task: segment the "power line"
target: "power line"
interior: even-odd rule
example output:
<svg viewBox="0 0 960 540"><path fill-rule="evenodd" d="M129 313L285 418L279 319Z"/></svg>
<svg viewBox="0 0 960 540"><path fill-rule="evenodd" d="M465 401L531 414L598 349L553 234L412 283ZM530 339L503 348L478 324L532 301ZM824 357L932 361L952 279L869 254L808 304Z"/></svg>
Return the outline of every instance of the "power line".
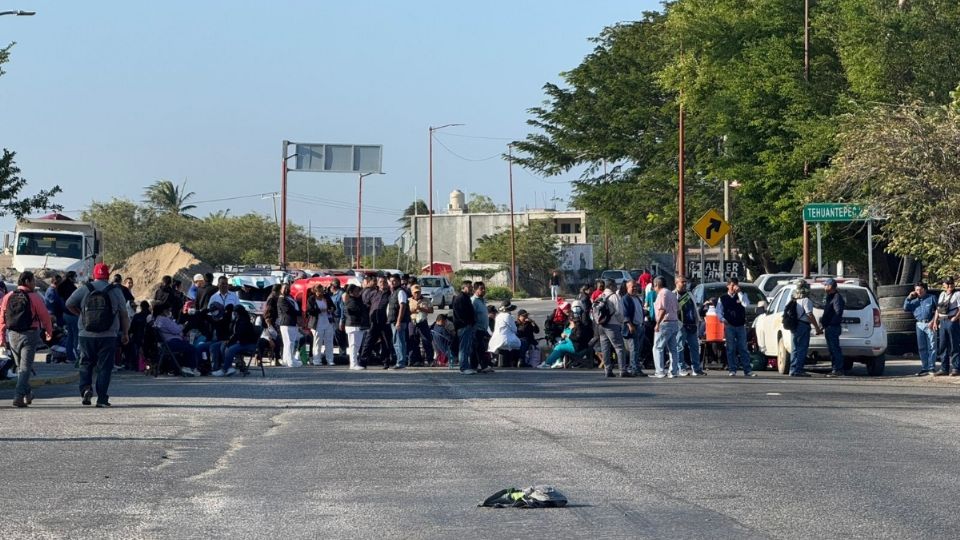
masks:
<svg viewBox="0 0 960 540"><path fill-rule="evenodd" d="M435 135L434 139L439 145L445 149L450 153L456 157L462 160L472 162L482 162L491 160L497 158L501 158L503 155L502 151L488 157L475 159L463 156L453 150L445 144L438 138Z"/></svg>
<svg viewBox="0 0 960 540"><path fill-rule="evenodd" d="M444 132L443 135L446 136L451 136L463 138L478 139L487 140L510 141L519 140L505 137L480 136L474 135L468 135L460 134L449 132Z"/></svg>

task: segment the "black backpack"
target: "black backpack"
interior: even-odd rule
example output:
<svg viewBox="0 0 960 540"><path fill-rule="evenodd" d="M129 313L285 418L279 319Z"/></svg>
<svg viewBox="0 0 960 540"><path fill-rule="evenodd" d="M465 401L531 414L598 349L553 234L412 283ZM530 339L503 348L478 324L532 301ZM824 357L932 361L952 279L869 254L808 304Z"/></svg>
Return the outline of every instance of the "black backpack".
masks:
<svg viewBox="0 0 960 540"><path fill-rule="evenodd" d="M98 333L108 331L113 324L116 313L114 309L110 295L115 285L111 284L101 290L97 290L92 284L88 283L86 285L88 292L82 303L81 326L85 331Z"/></svg>
<svg viewBox="0 0 960 540"><path fill-rule="evenodd" d="M610 321L611 315L611 311L606 298L602 295L593 302L591 309L591 313L594 320L598 325L605 325Z"/></svg>
<svg viewBox="0 0 960 540"><path fill-rule="evenodd" d="M28 293L22 290L18 289L10 293L5 313L5 324L8 330L23 332L30 330L35 319L33 312L31 300Z"/></svg>
<svg viewBox="0 0 960 540"><path fill-rule="evenodd" d="M799 326L799 318L797 312L797 304L796 299L791 299L785 307L782 317L782 325L785 330L793 331Z"/></svg>

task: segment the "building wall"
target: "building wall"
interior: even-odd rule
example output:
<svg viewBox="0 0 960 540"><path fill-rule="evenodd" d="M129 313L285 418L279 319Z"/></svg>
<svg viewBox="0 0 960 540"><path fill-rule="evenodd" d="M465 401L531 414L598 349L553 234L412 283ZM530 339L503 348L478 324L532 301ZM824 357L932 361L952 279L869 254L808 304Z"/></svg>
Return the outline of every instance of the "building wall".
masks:
<svg viewBox="0 0 960 540"><path fill-rule="evenodd" d="M451 213L433 215L434 239L434 261L449 262L455 270L459 270L462 262L471 260L473 251L482 237L510 229L510 213L486 213L466 214ZM546 219L555 220L560 231L559 223L569 223L571 233L556 235L563 241L569 243L586 243L585 212L552 212L534 211L515 214L514 219L516 227L527 225L531 219ZM416 258L424 264L429 264L429 216L417 216L409 218L415 222ZM578 226L580 233L574 233Z"/></svg>

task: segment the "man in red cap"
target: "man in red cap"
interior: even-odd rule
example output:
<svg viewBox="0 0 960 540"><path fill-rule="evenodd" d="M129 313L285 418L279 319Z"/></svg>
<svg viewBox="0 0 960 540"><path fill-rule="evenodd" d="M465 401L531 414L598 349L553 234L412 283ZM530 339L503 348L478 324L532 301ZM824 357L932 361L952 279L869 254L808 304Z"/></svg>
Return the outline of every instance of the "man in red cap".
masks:
<svg viewBox="0 0 960 540"><path fill-rule="evenodd" d="M123 294L119 287L109 283L110 269L106 264L98 263L93 270L94 281L78 288L67 300L66 306L69 311L79 317L80 379L80 389L83 405L90 405L93 394L93 372L95 367L97 372L96 387L97 407L110 407L108 390L116 352L118 336L122 344L127 345L130 321Z"/></svg>

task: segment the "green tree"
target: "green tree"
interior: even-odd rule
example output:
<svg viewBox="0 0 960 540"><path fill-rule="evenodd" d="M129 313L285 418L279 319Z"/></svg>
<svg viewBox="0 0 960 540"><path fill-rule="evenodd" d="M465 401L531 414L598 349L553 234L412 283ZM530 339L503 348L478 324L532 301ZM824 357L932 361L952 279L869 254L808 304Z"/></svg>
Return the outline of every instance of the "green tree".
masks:
<svg viewBox="0 0 960 540"><path fill-rule="evenodd" d="M562 244L554 235L554 224L548 220L534 220L527 226L516 228L516 257L518 269L518 285L530 294L542 294L546 289L551 271L559 267ZM476 261L488 263L503 263L508 269L511 261L511 237L509 229L480 239L472 256Z"/></svg>
<svg viewBox="0 0 960 540"><path fill-rule="evenodd" d="M421 199L418 199L406 207L403 212L403 217L397 219L397 221L401 229L409 231L411 223L410 217L416 215L423 215L425 216L429 214L429 208L426 202Z"/></svg>
<svg viewBox="0 0 960 540"><path fill-rule="evenodd" d="M146 188L144 192L144 202L152 206L162 213L169 214L178 214L187 217L192 217L189 212L196 209L195 205L187 204L189 200L195 196L195 192L186 192L186 180L179 186L168 180L158 180Z"/></svg>
<svg viewBox="0 0 960 540"><path fill-rule="evenodd" d="M506 212L510 209L505 205L497 205L489 196L476 193L470 193L466 203L467 209L469 213L489 213Z"/></svg>

